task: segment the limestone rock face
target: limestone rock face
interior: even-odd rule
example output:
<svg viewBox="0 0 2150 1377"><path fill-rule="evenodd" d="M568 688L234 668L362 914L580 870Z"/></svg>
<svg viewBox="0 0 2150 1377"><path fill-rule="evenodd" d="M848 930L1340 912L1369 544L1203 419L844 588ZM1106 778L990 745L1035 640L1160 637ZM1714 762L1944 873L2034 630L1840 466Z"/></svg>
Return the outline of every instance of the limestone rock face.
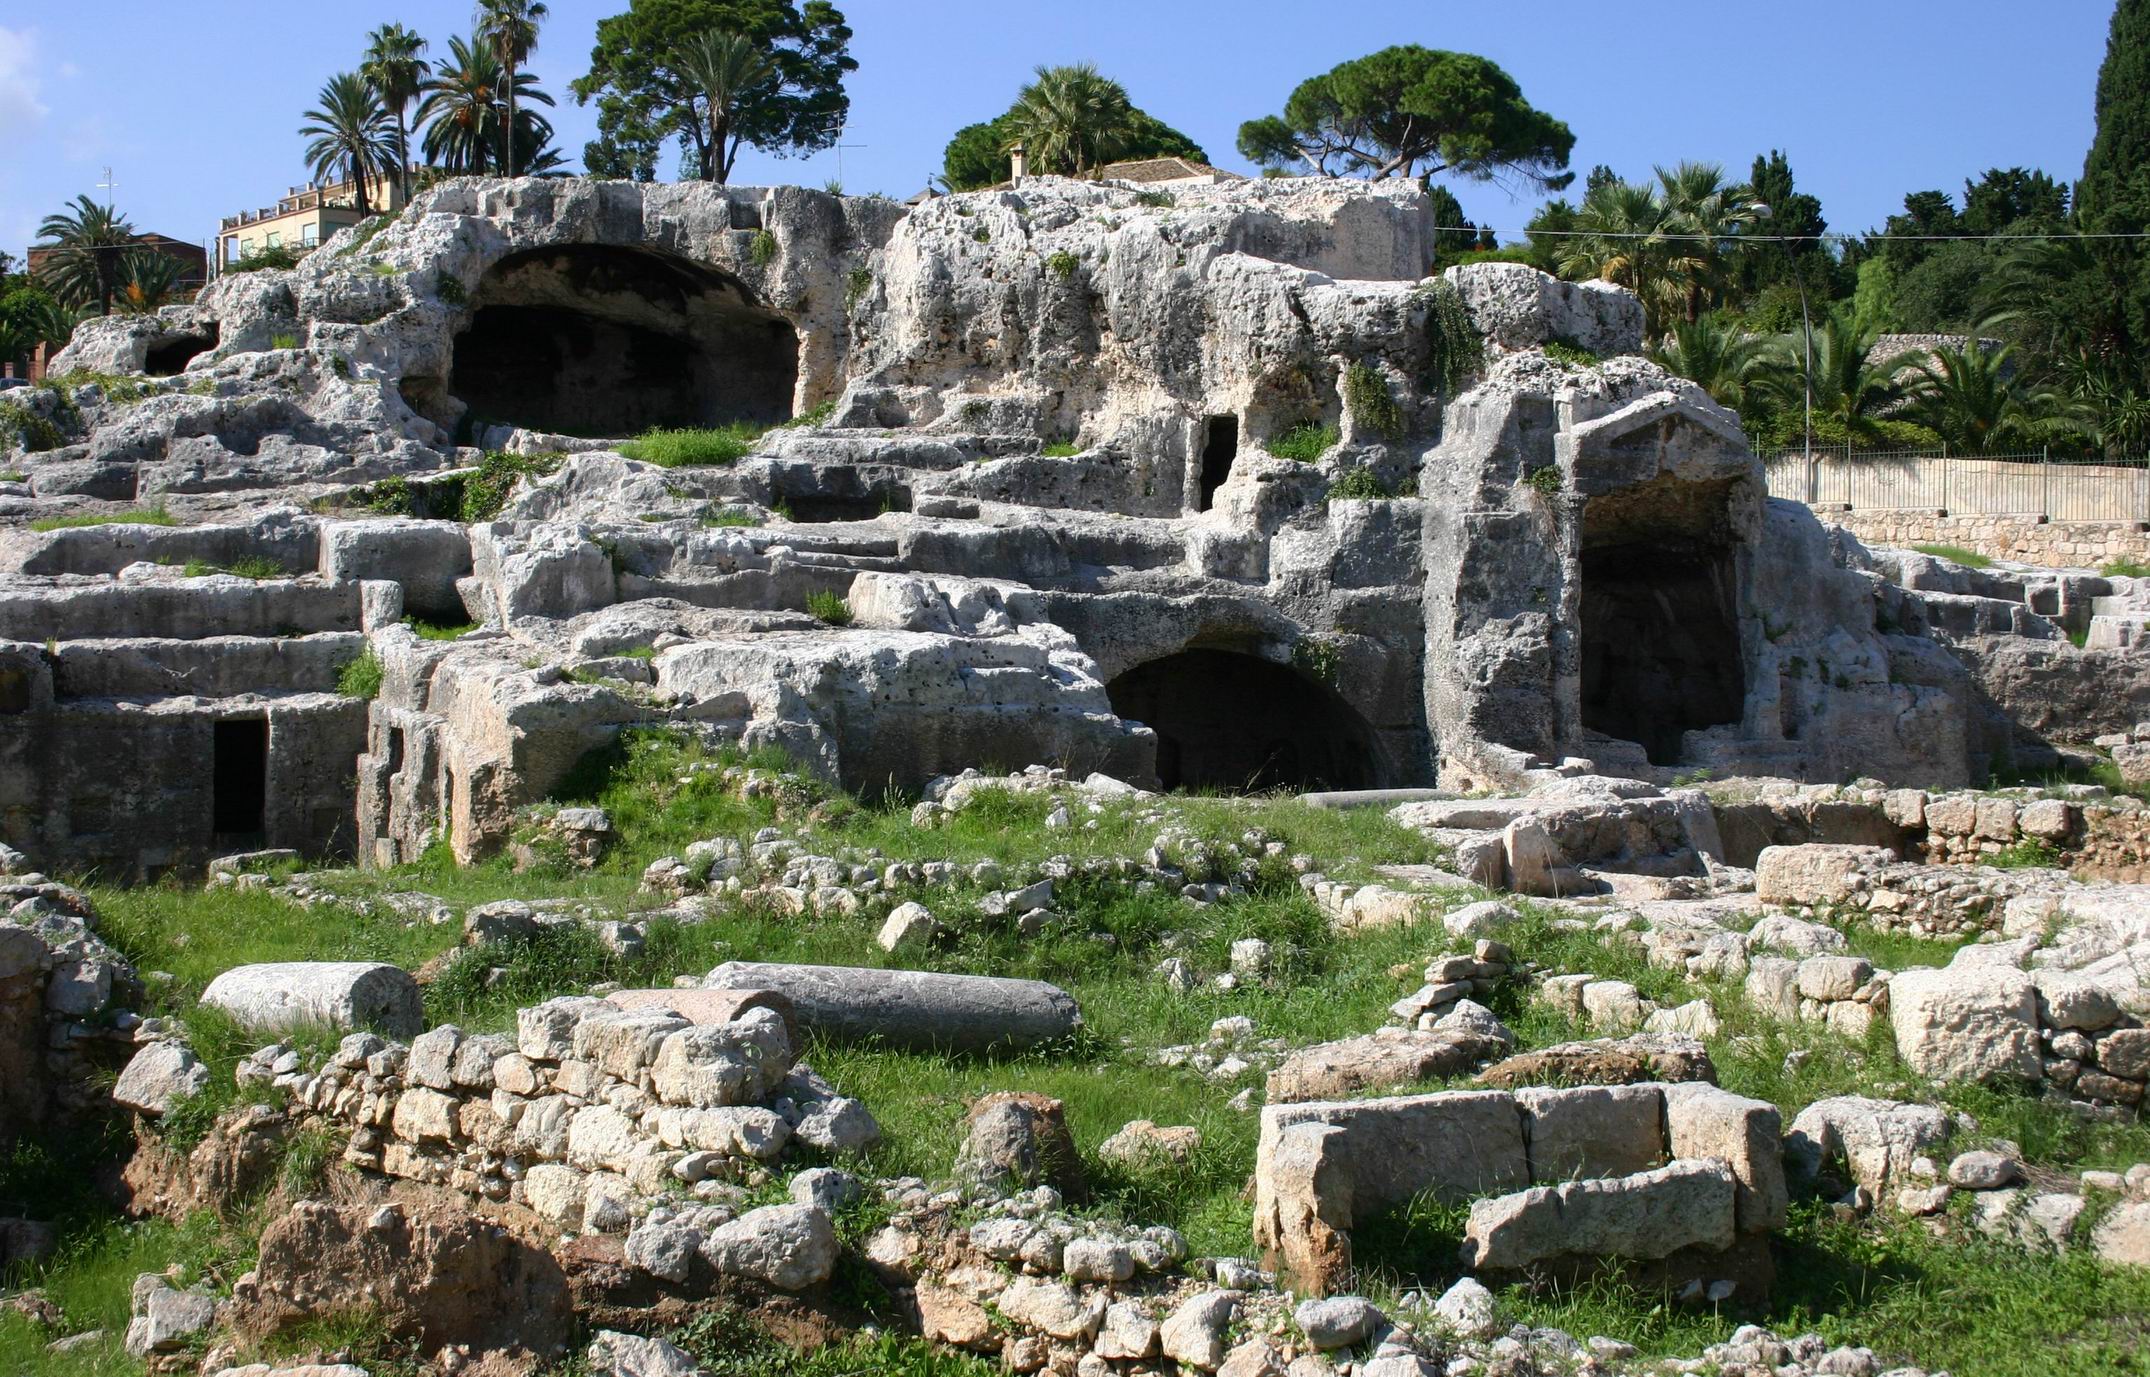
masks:
<svg viewBox="0 0 2150 1377"><path fill-rule="evenodd" d="M782 1291L798 1291L825 1281L833 1271L838 1243L828 1214L815 1205L778 1205L759 1208L711 1231L701 1246L702 1256L720 1276L739 1276Z"/></svg>

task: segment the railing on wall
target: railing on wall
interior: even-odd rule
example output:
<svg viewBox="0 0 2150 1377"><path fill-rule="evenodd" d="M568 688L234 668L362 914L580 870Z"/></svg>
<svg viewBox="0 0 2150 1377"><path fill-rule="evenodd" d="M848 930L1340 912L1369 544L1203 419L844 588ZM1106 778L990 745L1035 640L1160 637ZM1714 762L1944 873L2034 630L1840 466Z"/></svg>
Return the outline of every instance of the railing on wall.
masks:
<svg viewBox="0 0 2150 1377"><path fill-rule="evenodd" d="M1917 510L1957 515L2013 516L2046 521L2111 522L2150 522L2150 456L2087 461L2063 458L2040 452L1969 456L1930 451L1850 451L1801 448L1763 457L1770 496L1854 511Z"/></svg>

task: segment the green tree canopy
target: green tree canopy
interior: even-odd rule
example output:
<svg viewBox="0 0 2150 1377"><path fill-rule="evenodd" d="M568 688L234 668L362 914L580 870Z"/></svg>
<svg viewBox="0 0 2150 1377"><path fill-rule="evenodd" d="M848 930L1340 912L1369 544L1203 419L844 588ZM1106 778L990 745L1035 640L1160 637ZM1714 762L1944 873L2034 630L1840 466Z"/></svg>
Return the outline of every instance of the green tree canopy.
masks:
<svg viewBox="0 0 2150 1377"><path fill-rule="evenodd" d="M2150 0L2119 0L2112 19L2107 53L2099 75L2095 101L2097 129L2077 191L2078 226L2089 233L2138 234L2150 229ZM2093 247L2099 279L2092 294L2113 302L2121 334L2091 346L2103 353L2125 352L2134 360L2129 372L2150 394L2150 248L2142 239L2098 241Z"/></svg>
<svg viewBox="0 0 2150 1377"><path fill-rule="evenodd" d="M395 123L372 88L357 72L335 74L320 90L317 107L304 113L305 122L298 132L309 140L304 153L314 180L323 186L346 180L353 184L355 207L362 216L370 211L368 179L395 166L397 150Z"/></svg>
<svg viewBox="0 0 2150 1377"><path fill-rule="evenodd" d="M578 103L597 104L599 137L586 146L584 161L590 175L652 181L662 144L676 140L685 166L702 176L728 168L742 145L781 155L813 153L834 145L849 109L842 79L858 66L847 50L851 34L839 9L822 0L632 0L626 12L600 21L589 73L571 85ZM732 112L728 149L712 148L706 91L682 67L691 44L704 33L720 30L749 39L775 68L775 78L756 85Z"/></svg>
<svg viewBox="0 0 2150 1377"><path fill-rule="evenodd" d="M948 191L978 190L1006 180L1010 174L1009 145L1021 137L1017 103L997 118L959 128L944 150L942 181ZM1208 155L1191 138L1141 109L1130 105L1109 160L1180 156L1206 163Z"/></svg>
<svg viewBox="0 0 2150 1377"><path fill-rule="evenodd" d="M111 205L100 205L84 194L61 212L45 217L38 232L43 245L53 250L41 263L38 282L65 306L75 311L93 307L98 314L109 314L120 282L123 257L135 243L136 233L132 224Z"/></svg>
<svg viewBox="0 0 2150 1377"><path fill-rule="evenodd" d="M1374 178L1452 173L1485 181L1511 175L1548 190L1559 190L1573 178L1566 170L1575 138L1565 123L1530 106L1513 78L1492 61L1475 55L1401 45L1347 62L1301 83L1288 98L1283 113L1249 121L1241 126L1237 145L1244 156L1269 168L1303 166L1324 175L1364 173Z"/></svg>

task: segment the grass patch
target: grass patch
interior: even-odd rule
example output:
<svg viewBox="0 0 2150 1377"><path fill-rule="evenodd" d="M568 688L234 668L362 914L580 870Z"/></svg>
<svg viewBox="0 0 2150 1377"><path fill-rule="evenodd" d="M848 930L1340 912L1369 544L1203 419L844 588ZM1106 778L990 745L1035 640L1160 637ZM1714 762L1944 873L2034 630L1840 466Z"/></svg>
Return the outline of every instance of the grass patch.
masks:
<svg viewBox="0 0 2150 1377"><path fill-rule="evenodd" d="M1987 569L1994 562L1991 558L1959 546L1943 544L1916 544L1912 548L1918 552L1934 557L1945 559L1972 569Z"/></svg>
<svg viewBox="0 0 2150 1377"><path fill-rule="evenodd" d="M1266 451L1275 457L1302 462L1315 462L1342 439L1337 425L1308 422L1290 428L1282 434L1270 438L1265 444Z"/></svg>
<svg viewBox="0 0 2150 1377"><path fill-rule="evenodd" d="M1046 258L1045 263L1046 268L1055 278L1064 281L1072 277L1080 266L1080 258L1072 252L1063 250L1057 251Z"/></svg>
<svg viewBox="0 0 2150 1377"><path fill-rule="evenodd" d="M40 453L61 447L66 442L63 434L51 420L33 413L19 402L0 402L0 434L13 433L20 448L27 453Z"/></svg>
<svg viewBox="0 0 2150 1377"><path fill-rule="evenodd" d="M748 422L733 422L720 427L671 429L654 429L619 446L620 452L627 458L668 468L730 465L749 454L768 428Z"/></svg>
<svg viewBox="0 0 2150 1377"><path fill-rule="evenodd" d="M763 524L761 518L744 511L727 509L703 517L699 524L706 528L747 528L758 527Z"/></svg>
<svg viewBox="0 0 2150 1377"><path fill-rule="evenodd" d="M1361 468L1347 472L1330 485L1326 496L1332 500L1380 500L1395 496L1371 470Z"/></svg>
<svg viewBox="0 0 2150 1377"><path fill-rule="evenodd" d="M406 616L404 624L410 627L422 641L446 642L458 640L479 629L481 624L476 622L450 623L433 622L414 616Z"/></svg>
<svg viewBox="0 0 2150 1377"><path fill-rule="evenodd" d="M384 671L382 663L370 645L365 651L344 666L338 674L337 691L346 696L368 700L377 699L382 686Z"/></svg>
<svg viewBox="0 0 2150 1377"><path fill-rule="evenodd" d="M1081 453L1080 447L1073 441L1061 440L1045 443L1040 452L1042 457L1053 458L1074 458Z"/></svg>
<svg viewBox="0 0 2150 1377"><path fill-rule="evenodd" d="M1569 339L1557 337L1544 343L1541 348L1546 357L1565 368L1584 369L1594 368L1602 361L1601 356Z"/></svg>
<svg viewBox="0 0 2150 1377"><path fill-rule="evenodd" d="M220 565L197 559L188 561L183 568L184 576L190 578L218 575L230 575L258 581L263 580L290 577L292 573L278 562L265 557L251 556L234 561L228 565Z"/></svg>
<svg viewBox="0 0 2150 1377"><path fill-rule="evenodd" d="M2099 571L2107 577L2129 577L2133 578L2150 577L2150 564L2130 558L2123 558L2109 561Z"/></svg>
<svg viewBox="0 0 2150 1377"><path fill-rule="evenodd" d="M46 532L109 525L140 525L170 527L178 525L178 521L161 504L146 508L137 508L111 513L91 513L41 518L30 522L30 529L37 532Z"/></svg>
<svg viewBox="0 0 2150 1377"><path fill-rule="evenodd" d="M853 615L846 600L832 590L822 589L811 592L807 599L807 612L825 624L838 627L850 625Z"/></svg>
<svg viewBox="0 0 2150 1377"><path fill-rule="evenodd" d="M516 486L523 480L541 478L556 471L562 461L559 455L524 456L502 451L490 451L484 455L477 468L464 478L458 516L466 525L491 521L504 509Z"/></svg>

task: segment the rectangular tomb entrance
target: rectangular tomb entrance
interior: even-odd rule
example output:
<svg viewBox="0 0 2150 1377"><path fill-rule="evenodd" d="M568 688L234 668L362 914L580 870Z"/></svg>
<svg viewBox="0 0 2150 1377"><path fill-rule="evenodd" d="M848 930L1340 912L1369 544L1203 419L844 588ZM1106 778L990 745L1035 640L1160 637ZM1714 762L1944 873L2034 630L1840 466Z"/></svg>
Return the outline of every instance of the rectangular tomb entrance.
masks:
<svg viewBox="0 0 2150 1377"><path fill-rule="evenodd" d="M1728 518L1732 482L1692 483L1661 477L1643 485L1591 498L1584 507L1580 557L1581 720L1584 728L1641 745L1654 765L1680 764L1684 732L1741 721L1746 687L1738 622L1738 546Z"/></svg>
<svg viewBox="0 0 2150 1377"><path fill-rule="evenodd" d="M212 802L212 829L219 839L260 837L266 833L267 776L269 748L269 725L265 716L216 721L213 725Z"/></svg>

